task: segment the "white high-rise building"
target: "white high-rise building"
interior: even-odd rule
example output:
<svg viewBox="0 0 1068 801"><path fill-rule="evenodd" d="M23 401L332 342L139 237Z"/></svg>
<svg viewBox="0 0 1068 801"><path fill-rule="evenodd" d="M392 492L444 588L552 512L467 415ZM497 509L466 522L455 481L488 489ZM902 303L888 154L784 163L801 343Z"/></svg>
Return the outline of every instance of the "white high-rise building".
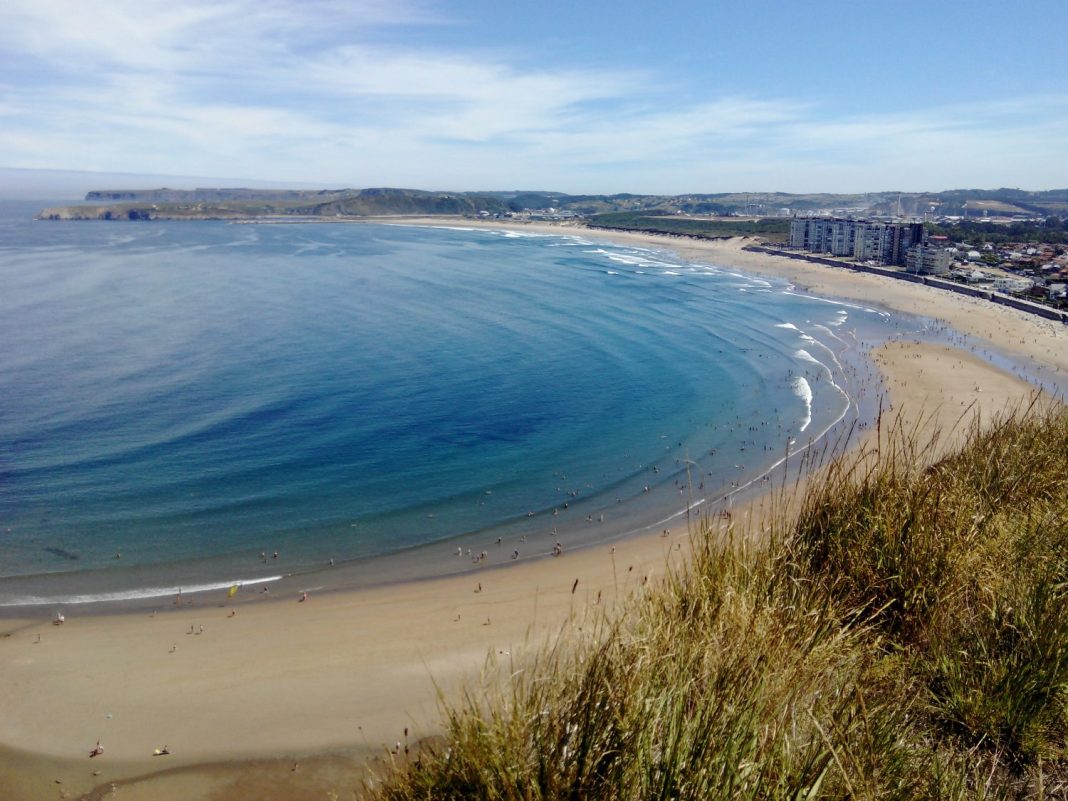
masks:
<svg viewBox="0 0 1068 801"><path fill-rule="evenodd" d="M835 220L831 226L829 252L836 256L850 256L854 254L857 225L855 221L847 220Z"/></svg>
<svg viewBox="0 0 1068 801"><path fill-rule="evenodd" d="M908 249L906 259L906 271L919 274L932 275L940 275L948 272L952 261L952 253L945 248L929 247L922 245L915 245Z"/></svg>
<svg viewBox="0 0 1068 801"><path fill-rule="evenodd" d="M809 218L796 218L792 221L788 241L790 247L814 253L827 253L837 256L852 256L861 261L871 261L886 265L903 265L909 248L924 241L924 231L922 223L890 223L843 219L813 217Z"/></svg>

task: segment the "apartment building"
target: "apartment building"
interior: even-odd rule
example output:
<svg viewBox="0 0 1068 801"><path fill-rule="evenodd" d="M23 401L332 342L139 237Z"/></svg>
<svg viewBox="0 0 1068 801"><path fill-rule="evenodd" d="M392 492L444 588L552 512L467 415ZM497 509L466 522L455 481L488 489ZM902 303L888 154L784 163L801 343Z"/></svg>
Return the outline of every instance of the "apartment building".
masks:
<svg viewBox="0 0 1068 801"><path fill-rule="evenodd" d="M942 247L931 247L918 244L908 249L906 256L906 272L927 275L940 275L948 272L952 261L952 253Z"/></svg>
<svg viewBox="0 0 1068 801"><path fill-rule="evenodd" d="M838 256L851 256L861 261L872 261L885 265L904 265L909 248L924 242L924 231L922 223L891 223L844 219L811 217L813 218L795 218L790 224L789 247L815 253L827 253Z"/></svg>

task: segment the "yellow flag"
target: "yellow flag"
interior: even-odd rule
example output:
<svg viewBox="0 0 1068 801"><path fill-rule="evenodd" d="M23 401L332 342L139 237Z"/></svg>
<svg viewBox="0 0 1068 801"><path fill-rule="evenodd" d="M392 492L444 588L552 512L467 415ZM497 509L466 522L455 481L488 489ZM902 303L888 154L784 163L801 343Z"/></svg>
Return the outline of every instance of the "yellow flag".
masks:
<svg viewBox="0 0 1068 801"><path fill-rule="evenodd" d="M237 583L229 588L228 593L228 598L232 598L237 592L239 588Z"/></svg>

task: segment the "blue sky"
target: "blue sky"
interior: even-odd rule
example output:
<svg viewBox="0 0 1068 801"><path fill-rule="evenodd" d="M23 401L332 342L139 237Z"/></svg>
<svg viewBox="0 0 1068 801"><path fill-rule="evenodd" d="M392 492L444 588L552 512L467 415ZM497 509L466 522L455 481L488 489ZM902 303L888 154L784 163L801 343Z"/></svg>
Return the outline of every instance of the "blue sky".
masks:
<svg viewBox="0 0 1068 801"><path fill-rule="evenodd" d="M571 192L868 191L1013 186L1032 189L1068 187L1068 68L1064 63L1068 12L1066 0L885 2L694 2L419 0L166 0L5 0L0 7L0 167L199 176L307 185L398 186L459 190L537 188Z"/></svg>

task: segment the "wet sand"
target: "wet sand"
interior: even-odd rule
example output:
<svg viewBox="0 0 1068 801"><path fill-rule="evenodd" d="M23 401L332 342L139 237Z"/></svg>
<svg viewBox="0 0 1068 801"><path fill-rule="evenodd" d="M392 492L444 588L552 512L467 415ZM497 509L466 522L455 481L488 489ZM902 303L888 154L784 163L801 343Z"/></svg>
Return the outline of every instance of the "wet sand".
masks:
<svg viewBox="0 0 1068 801"><path fill-rule="evenodd" d="M0 797L22 799L75 797L97 787L99 798L293 798L351 797L366 759L415 743L438 732L438 692L453 698L459 685L484 671L487 682L508 674L530 649L569 627L579 627L626 595L640 593L687 551L688 536L680 520L667 537L652 535L474 574L354 591L229 606L224 593L193 608L150 614L69 617L61 627L45 619L0 621ZM908 425L962 429L961 413L988 418L1009 404L1027 401L1032 387L1010 373L990 366L969 349L991 345L1068 371L1066 332L1003 307L976 310L970 299L910 284L745 252L735 243L699 245L626 235L635 245L673 249L687 257L787 278L818 293L873 302L943 320L969 336L964 349L899 341L879 348L874 357L884 376L892 409ZM770 501L765 497L734 513L735 524L765 514ZM87 756L98 739L105 751L96 758ZM170 754L153 756L165 744Z"/></svg>

